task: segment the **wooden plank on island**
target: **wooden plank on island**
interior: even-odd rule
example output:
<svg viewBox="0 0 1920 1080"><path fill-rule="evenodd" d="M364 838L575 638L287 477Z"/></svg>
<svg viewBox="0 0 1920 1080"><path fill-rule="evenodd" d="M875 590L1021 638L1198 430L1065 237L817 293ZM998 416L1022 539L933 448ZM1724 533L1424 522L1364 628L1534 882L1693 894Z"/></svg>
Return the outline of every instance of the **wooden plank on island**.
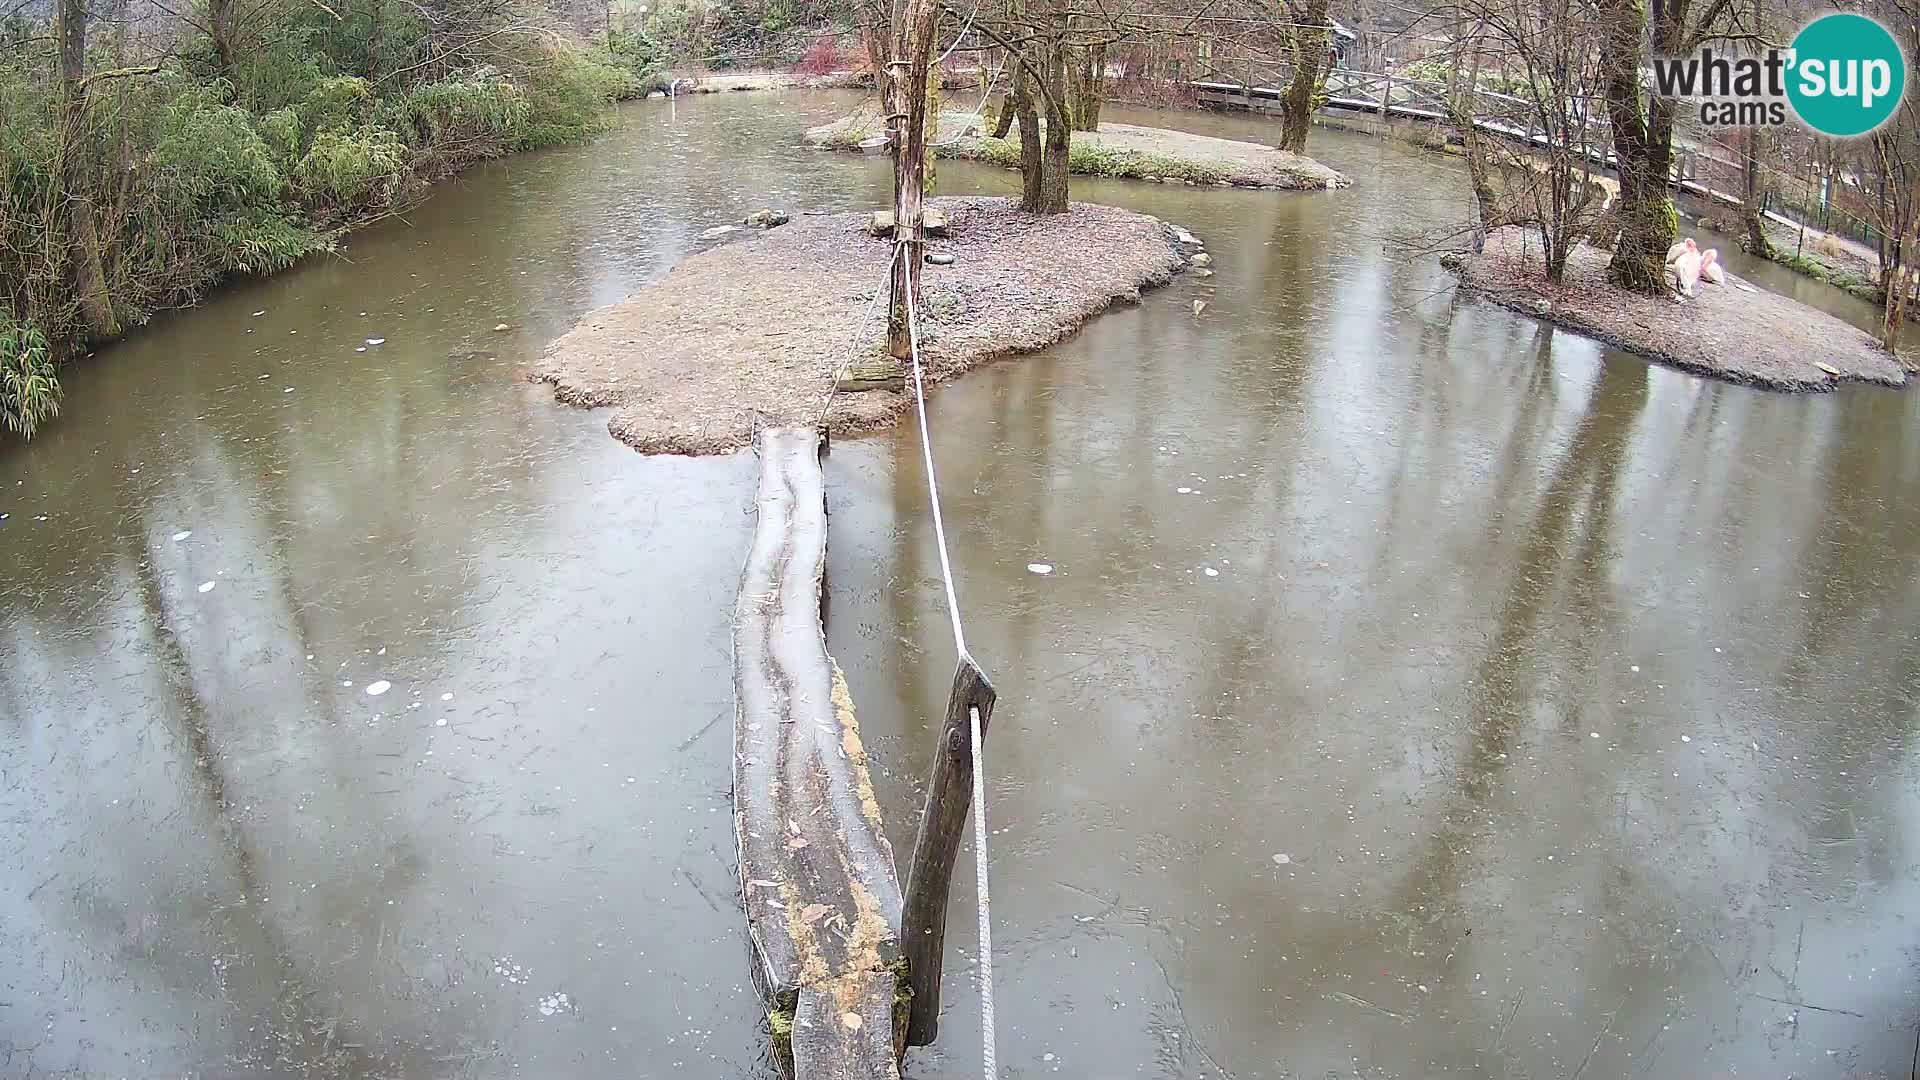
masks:
<svg viewBox="0 0 1920 1080"><path fill-rule="evenodd" d="M761 460L757 520L737 599L734 628L736 711L734 738L734 804L740 881L751 943L754 981L767 1006L776 1060L796 1080L897 1080L906 1019L899 937L902 897L845 680L826 650L820 615L827 524L820 434L813 429L775 428L760 431L754 444Z"/></svg>

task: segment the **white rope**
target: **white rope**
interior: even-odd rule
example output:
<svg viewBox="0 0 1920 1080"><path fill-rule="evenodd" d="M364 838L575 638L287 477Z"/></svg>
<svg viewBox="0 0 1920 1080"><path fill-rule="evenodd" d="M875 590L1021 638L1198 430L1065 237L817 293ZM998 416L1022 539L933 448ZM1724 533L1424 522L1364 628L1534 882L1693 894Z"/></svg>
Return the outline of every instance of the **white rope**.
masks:
<svg viewBox="0 0 1920 1080"><path fill-rule="evenodd" d="M983 741L979 709L969 705L973 762L973 811L975 840L977 900L984 1075L987 1080L997 1080L993 983L991 952L990 910L983 756Z"/></svg>
<svg viewBox="0 0 1920 1080"><path fill-rule="evenodd" d="M981 118L992 93L993 88L1004 69L1006 61L1004 57L994 71L984 89L970 120L959 127L959 133L952 138L928 144L931 148L956 144L966 138L968 129Z"/></svg>
<svg viewBox="0 0 1920 1080"><path fill-rule="evenodd" d="M859 321L855 324L840 361L830 369L830 382L823 400L823 405L815 427L823 427L839 392L839 372L850 363L862 332L877 308L879 299L886 291L884 287L875 291ZM893 261L901 257L900 249L896 246L887 267L890 275Z"/></svg>
<svg viewBox="0 0 1920 1080"><path fill-rule="evenodd" d="M976 863L976 895L978 926L984 1080L997 1080L991 946L990 911L982 722L978 706L968 705L973 772L972 810ZM967 655L946 542L925 406L924 382L917 329L917 305L912 288L907 290L906 302L909 349L914 378L916 411L919 423L935 533L957 654L965 661ZM908 246L905 241L896 243L896 258L909 258Z"/></svg>
<svg viewBox="0 0 1920 1080"><path fill-rule="evenodd" d="M966 655L963 631L947 548L925 406L924 385L917 331L917 308L913 290L908 288L906 300L910 358L914 377L916 409L923 447L923 460L929 486L933 526L935 531L950 618L957 654ZM906 241L897 243L896 258L907 258Z"/></svg>
<svg viewBox="0 0 1920 1080"><path fill-rule="evenodd" d="M972 27L981 7L981 0L977 0L963 28L952 44L941 55L934 65L936 67L944 63L966 38L971 33Z"/></svg>

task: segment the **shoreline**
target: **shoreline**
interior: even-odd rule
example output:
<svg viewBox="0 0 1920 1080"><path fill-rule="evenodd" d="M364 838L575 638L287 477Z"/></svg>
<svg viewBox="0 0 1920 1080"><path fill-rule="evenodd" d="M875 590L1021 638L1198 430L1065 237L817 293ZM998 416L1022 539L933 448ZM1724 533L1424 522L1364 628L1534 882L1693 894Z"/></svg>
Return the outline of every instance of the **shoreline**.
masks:
<svg viewBox="0 0 1920 1080"><path fill-rule="evenodd" d="M1351 186L1351 179L1311 158L1263 144L1109 121L1092 132L1074 131L1069 151L1070 174L1164 183L1271 190L1324 191ZM972 113L944 112L933 136L937 158L977 161L1010 169L1020 168L1020 145L1017 137L995 138L982 133L984 121ZM805 131L802 137L810 146L831 151L860 152L862 141L877 135L877 116L867 112L858 113Z"/></svg>
<svg viewBox="0 0 1920 1080"><path fill-rule="evenodd" d="M1459 278L1461 288L1516 312L1593 338L1603 343L1689 374L1779 392L1830 392L1844 382L1860 382L1896 389L1908 386L1911 373L1870 334L1835 317L1781 295L1756 288L1729 273L1723 286L1701 281L1691 299L1630 294L1605 282L1608 253L1583 245L1569 258L1564 285L1547 284L1538 240L1517 225L1491 232L1482 254L1451 253L1440 261Z"/></svg>
<svg viewBox="0 0 1920 1080"><path fill-rule="evenodd" d="M592 312L550 345L528 377L551 385L558 401L583 408L612 407L608 430L641 453L718 454L746 447L758 426L822 424L831 435L859 435L890 426L913 401L902 389L834 391L841 370L883 357L889 242L869 236L867 211L800 216L787 226L693 255L619 303ZM928 252L954 256L951 264L924 267L921 332L927 380L936 385L991 360L1038 351L1069 336L1098 312L1170 280L1187 263L1176 228L1148 215L1076 202L1066 214L1035 217L1019 212L1011 199L941 196L926 203L947 213L950 235L928 240Z"/></svg>

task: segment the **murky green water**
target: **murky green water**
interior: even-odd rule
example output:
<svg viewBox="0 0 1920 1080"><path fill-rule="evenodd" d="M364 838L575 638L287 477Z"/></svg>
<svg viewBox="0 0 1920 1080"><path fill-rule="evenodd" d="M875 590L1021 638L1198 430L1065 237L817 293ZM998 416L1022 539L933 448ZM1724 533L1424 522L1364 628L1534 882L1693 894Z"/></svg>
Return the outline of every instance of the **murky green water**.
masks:
<svg viewBox="0 0 1920 1080"><path fill-rule="evenodd" d="M1460 204L1450 164L1395 144L1325 131L1314 150L1357 182L1333 197L1082 183L1076 195L1168 216L1209 241L1219 274L1151 294L1039 357L993 365L938 393L932 415L969 643L1001 688L989 756L1000 1060L1012 1076L1905 1076L1915 1057L1920 840L1920 396L1864 390L1791 398L1698 382L1451 294L1442 271L1383 253L1382 237ZM749 525L752 459L642 459L516 375L584 310L618 299L695 248L698 232L762 206L840 210L885 201L886 162L806 152L788 136L844 107L835 96L733 96L639 105L599 144L478 169L337 259L229 291L75 370L65 420L0 462L0 1076L767 1076L731 878L728 612ZM895 843L905 851L952 654L910 429L833 448L829 639L856 693ZM958 902L941 1045L909 1059L917 1077L978 1075L970 902ZM944 190L1010 192L1016 177L942 162ZM1180 117L1217 133L1266 132L1259 120Z"/></svg>

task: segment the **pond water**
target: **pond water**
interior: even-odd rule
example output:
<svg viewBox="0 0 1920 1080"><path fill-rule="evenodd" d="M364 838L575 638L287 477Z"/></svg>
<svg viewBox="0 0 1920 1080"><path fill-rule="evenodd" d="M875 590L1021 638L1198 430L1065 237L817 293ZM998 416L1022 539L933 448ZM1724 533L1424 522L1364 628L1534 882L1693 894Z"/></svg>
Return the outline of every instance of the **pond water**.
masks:
<svg viewBox="0 0 1920 1080"><path fill-rule="evenodd" d="M969 643L1001 690L988 756L1000 1062L1010 1076L1903 1076L1915 1060L1920 891L1920 396L1868 389L1794 398L1697 381L1451 292L1444 271L1382 249L1386 237L1462 211L1454 165L1395 142L1318 130L1313 153L1356 178L1350 192L1301 195L1075 181L1075 196L1166 216L1207 240L1219 274L1150 293L1039 356L992 365L937 393L930 412ZM860 209L888 200L887 162L803 150L795 132L845 111L847 95L789 93L636 103L598 143L480 167L330 258L171 316L71 372L66 418L0 462L0 1076L771 1076L732 886L729 611L751 521L753 458L642 458L520 376L550 339L696 250L700 231L762 207ZM832 448L828 641L853 687L895 847L906 853L953 658L912 429ZM971 901L956 898L941 1042L908 1059L914 1077L978 1076ZM1270 138L1265 120L1114 110L1111 118ZM1734 258L1734 268L1870 325L1865 305ZM1016 175L943 161L943 192L1014 193Z"/></svg>

